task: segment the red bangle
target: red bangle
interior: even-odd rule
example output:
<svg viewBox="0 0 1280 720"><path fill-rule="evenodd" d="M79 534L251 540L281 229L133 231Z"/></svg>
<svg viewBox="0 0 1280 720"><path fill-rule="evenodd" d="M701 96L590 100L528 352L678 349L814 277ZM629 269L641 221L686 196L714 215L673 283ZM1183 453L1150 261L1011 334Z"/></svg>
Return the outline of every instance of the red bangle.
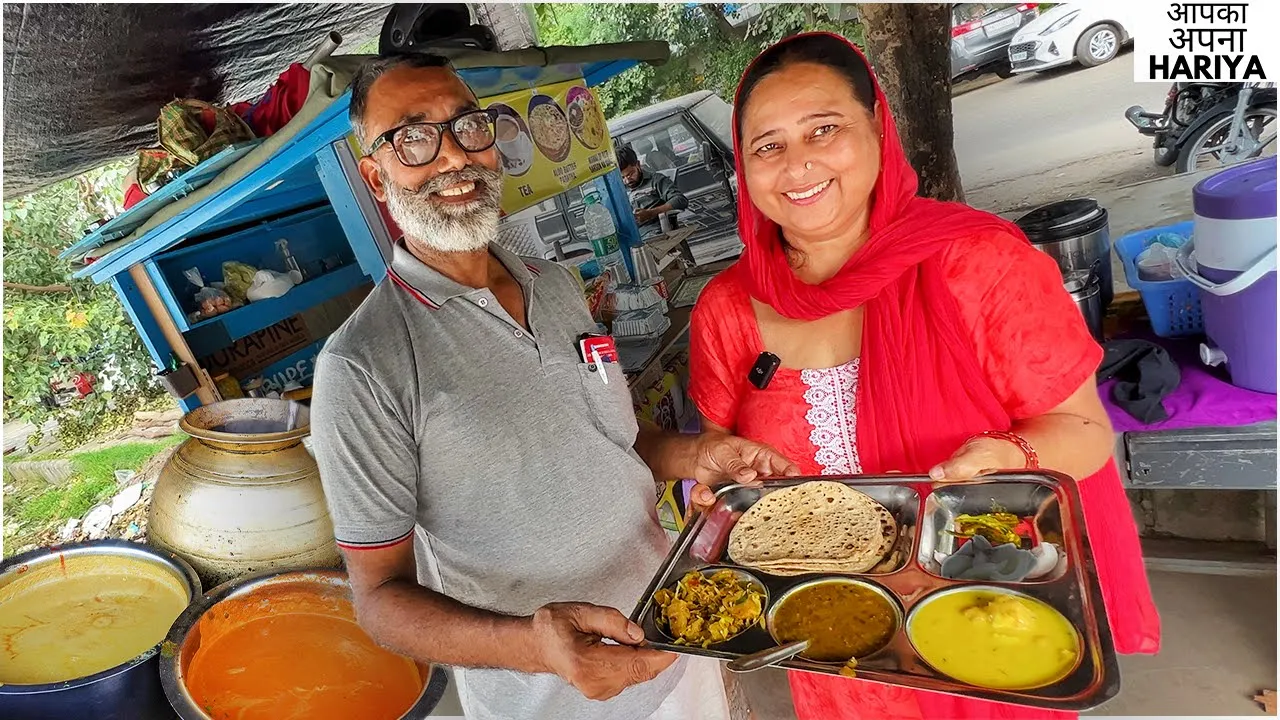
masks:
<svg viewBox="0 0 1280 720"><path fill-rule="evenodd" d="M1011 432L999 431L985 431L974 437L983 437L1006 441L1015 444L1024 454L1026 461L1025 469L1040 469L1038 455L1035 450L1027 440L1021 436Z"/></svg>

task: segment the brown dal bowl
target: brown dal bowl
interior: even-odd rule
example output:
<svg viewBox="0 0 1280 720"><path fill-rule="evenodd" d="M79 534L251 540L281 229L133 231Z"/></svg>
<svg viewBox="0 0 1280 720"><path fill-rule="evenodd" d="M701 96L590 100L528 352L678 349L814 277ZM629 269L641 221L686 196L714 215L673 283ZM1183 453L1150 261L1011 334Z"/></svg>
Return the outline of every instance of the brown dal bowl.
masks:
<svg viewBox="0 0 1280 720"><path fill-rule="evenodd" d="M801 639L814 639L798 637L784 637L778 630L778 616L789 603L803 602L806 591L825 586L845 585L856 587L872 593L874 597L883 602L884 609L888 610L890 617L890 624L882 639L872 643L870 648L849 657L834 659L810 656L813 647L798 656L813 662L837 665L843 665L851 659L861 660L873 656L888 647L904 624L904 613L896 598L886 589L874 583L850 577L823 577L798 584L785 592L770 606L766 616L768 629L776 644L781 645Z"/></svg>

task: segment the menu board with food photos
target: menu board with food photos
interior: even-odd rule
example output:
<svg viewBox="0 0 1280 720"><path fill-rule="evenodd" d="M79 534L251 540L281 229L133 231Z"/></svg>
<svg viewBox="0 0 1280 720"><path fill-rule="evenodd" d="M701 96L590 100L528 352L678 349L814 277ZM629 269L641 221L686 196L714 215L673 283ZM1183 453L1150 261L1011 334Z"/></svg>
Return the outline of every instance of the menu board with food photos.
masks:
<svg viewBox="0 0 1280 720"><path fill-rule="evenodd" d="M501 208L508 214L520 211L612 170L616 163L605 118L598 101L581 78L536 88L516 91L483 99L482 106L496 111L496 145L506 177Z"/></svg>

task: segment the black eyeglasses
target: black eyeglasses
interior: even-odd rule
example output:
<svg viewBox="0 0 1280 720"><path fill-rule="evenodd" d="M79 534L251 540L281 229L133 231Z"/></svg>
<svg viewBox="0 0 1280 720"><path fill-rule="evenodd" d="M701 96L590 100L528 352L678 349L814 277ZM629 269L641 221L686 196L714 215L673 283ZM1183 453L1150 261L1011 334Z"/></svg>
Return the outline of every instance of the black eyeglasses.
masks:
<svg viewBox="0 0 1280 720"><path fill-rule="evenodd" d="M449 132L456 144L466 152L481 152L493 146L496 140L495 125L497 112L489 110L471 110L463 113L447 121L435 123L431 122L421 122L408 124L391 129L375 138L367 154L372 155L385 144L390 144L400 162L407 167L419 167L431 163L438 157L444 132Z"/></svg>

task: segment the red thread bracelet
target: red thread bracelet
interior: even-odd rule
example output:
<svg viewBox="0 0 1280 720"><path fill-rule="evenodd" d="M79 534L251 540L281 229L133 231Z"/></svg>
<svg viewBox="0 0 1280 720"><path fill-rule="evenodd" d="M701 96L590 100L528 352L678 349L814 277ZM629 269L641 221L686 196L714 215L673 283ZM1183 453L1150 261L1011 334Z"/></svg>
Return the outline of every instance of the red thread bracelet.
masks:
<svg viewBox="0 0 1280 720"><path fill-rule="evenodd" d="M1040 469L1038 455L1035 450L1027 440L1021 436L1011 432L999 431L990 430L980 433L974 437L983 437L1006 441L1015 444L1023 453L1026 459L1026 464L1025 469Z"/></svg>

